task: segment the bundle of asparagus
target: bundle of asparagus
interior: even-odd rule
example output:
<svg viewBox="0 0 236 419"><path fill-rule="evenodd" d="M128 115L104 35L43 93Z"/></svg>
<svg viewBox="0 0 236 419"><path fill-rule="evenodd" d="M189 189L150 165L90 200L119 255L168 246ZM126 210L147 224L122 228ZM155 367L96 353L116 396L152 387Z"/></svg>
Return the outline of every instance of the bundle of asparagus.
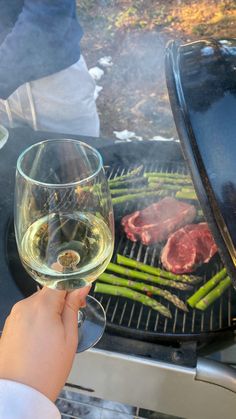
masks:
<svg viewBox="0 0 236 419"><path fill-rule="evenodd" d="M166 188L170 189L170 186L178 188L175 196L177 198L184 199L197 200L197 196L196 196L190 176L184 174L172 173L152 172L148 172L143 175L148 180L148 185L153 187L158 184L160 189L160 185Z"/></svg>
<svg viewBox="0 0 236 419"><path fill-rule="evenodd" d="M167 317L172 317L169 309L149 296L157 295L172 303L176 307L186 312L188 311L186 304L179 297L165 289L145 283L149 282L178 289L184 291L191 289L191 285L198 283L202 278L191 275L177 275L159 268L151 266L127 257L117 254L117 263L110 263L107 268L107 271L100 275L99 280L102 282L97 282L95 288L95 292L99 292L107 294L125 297L139 302L152 308ZM231 285L231 281L227 274L227 270L223 268L192 295L187 301L190 307L204 310L223 294L223 292ZM114 273L122 275L123 277L112 274ZM129 279L131 278L137 279L135 281ZM141 292L133 291L134 290L142 291ZM141 280L146 282L139 282Z"/></svg>
<svg viewBox="0 0 236 419"><path fill-rule="evenodd" d="M118 296L125 297L139 302L150 307L155 310L159 312L166 317L170 318L173 316L172 315L169 309L160 303L159 303L154 299L125 287L119 287L111 285L104 284L97 282L95 286L95 292L100 293Z"/></svg>
<svg viewBox="0 0 236 419"><path fill-rule="evenodd" d="M154 267L124 256L119 254L117 254L117 263L121 265L123 265L137 269L150 274L156 276L168 279L169 280L178 281L190 284L195 284L199 282L202 278L197 276L184 274L180 275L169 272L157 267Z"/></svg>
<svg viewBox="0 0 236 419"><path fill-rule="evenodd" d="M196 308L203 311L207 308L217 299L230 287L231 283L229 276L227 276L227 272L225 268L223 268L215 275L211 278L201 287L190 297L188 298L187 302L192 308Z"/></svg>
<svg viewBox="0 0 236 419"><path fill-rule="evenodd" d="M187 175L175 173L169 173L155 172L145 173L142 177L141 174L143 167L141 166L127 174L117 177L114 179L109 180L109 186L113 197L112 199L113 205L121 204L128 201L133 201L148 197L152 198L159 197L163 197L169 195L169 192L175 193L175 197L181 199L197 200L196 194L192 185L191 178ZM136 189L135 184L136 184L140 185Z"/></svg>
<svg viewBox="0 0 236 419"><path fill-rule="evenodd" d="M185 283L169 279L164 278L159 276L155 276L148 273L142 272L135 270L131 269L127 269L126 267L121 266L114 263L109 263L106 270L123 275L129 278L133 278L146 281L156 283L165 286L177 289L184 291L191 290L192 286L187 283Z"/></svg>
<svg viewBox="0 0 236 419"><path fill-rule="evenodd" d="M117 255L117 263L110 263L107 267L107 271L100 275L99 279L103 284L97 282L95 286L95 292L102 292L106 294L117 295L125 297L149 306L160 312L162 314L169 317L168 309L159 303L153 304L158 302L149 296L158 295L170 302L181 310L187 312L188 310L187 306L179 297L165 289L141 282L137 280L152 282L160 285L174 288L185 291L191 289L191 285L199 281L198 277L183 275L176 275L131 259L121 255ZM122 275L123 277L112 274L113 272ZM136 281L129 279L131 278L137 279ZM137 290L142 292L132 291ZM129 266L130 270L126 266Z"/></svg>
<svg viewBox="0 0 236 419"><path fill-rule="evenodd" d="M140 282L132 281L128 279L124 279L114 275L106 273L104 273L100 275L99 280L106 283L120 287L120 286L137 290L141 291L145 293L149 296L153 295L157 295L161 296L168 301L172 303L177 307L182 310L186 312L188 311L188 309L186 305L179 297L174 294L173 294L166 290L149 285L145 283Z"/></svg>

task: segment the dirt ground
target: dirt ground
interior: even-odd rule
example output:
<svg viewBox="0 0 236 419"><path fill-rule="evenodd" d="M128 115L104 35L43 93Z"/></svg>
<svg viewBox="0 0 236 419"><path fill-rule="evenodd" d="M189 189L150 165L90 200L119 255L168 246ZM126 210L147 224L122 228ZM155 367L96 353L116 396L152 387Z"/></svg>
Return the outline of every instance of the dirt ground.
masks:
<svg viewBox="0 0 236 419"><path fill-rule="evenodd" d="M101 124L101 136L110 138L115 136L113 131L121 131L126 129L145 139L149 139L155 136L177 137L169 102L165 81L165 71L164 67L165 47L169 40L174 39L184 42L211 36L218 38L233 37L236 32L236 1L217 1L209 0L189 1L177 0L173 1L139 0L80 0L78 11L84 34L82 45L82 52L86 59L89 68L98 66L104 70L104 75L96 83L103 88L98 96L97 103ZM113 65L105 68L98 64L99 59L105 56L111 56Z"/></svg>

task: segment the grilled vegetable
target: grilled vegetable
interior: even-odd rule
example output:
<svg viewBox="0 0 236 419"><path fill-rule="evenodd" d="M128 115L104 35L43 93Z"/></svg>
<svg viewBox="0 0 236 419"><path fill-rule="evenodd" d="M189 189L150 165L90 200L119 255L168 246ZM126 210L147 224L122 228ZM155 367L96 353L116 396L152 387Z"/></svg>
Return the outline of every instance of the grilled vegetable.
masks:
<svg viewBox="0 0 236 419"><path fill-rule="evenodd" d="M193 191L188 191L190 192L179 190L181 191L177 191L175 195L176 198L181 199L194 200L198 200L198 199L195 192Z"/></svg>
<svg viewBox="0 0 236 419"><path fill-rule="evenodd" d="M115 183L119 181L124 181L128 180L133 177L139 176L143 168L143 166L140 166L136 168L124 175L119 176L113 179L110 179L109 182L110 184Z"/></svg>
<svg viewBox="0 0 236 419"><path fill-rule="evenodd" d="M169 188L163 187L156 187L137 189L117 189L111 190L111 195L116 196L112 198L113 205L124 203L130 201L134 201L142 198L151 197L149 198L156 197L164 197L169 195ZM198 200L198 199L194 191L192 192L185 192L179 189L174 195L177 199ZM175 190L177 188L172 188Z"/></svg>
<svg viewBox="0 0 236 419"><path fill-rule="evenodd" d="M161 296L172 303L181 310L186 311L187 313L188 309L185 303L179 298L175 295L166 290L149 285L144 283L132 281L127 279L124 279L111 274L105 273L104 273L100 275L99 280L110 284L129 288L138 290L155 295L157 295Z"/></svg>
<svg viewBox="0 0 236 419"><path fill-rule="evenodd" d="M195 192L194 187L189 185L190 186L185 186L181 187L181 191L184 192Z"/></svg>
<svg viewBox="0 0 236 419"><path fill-rule="evenodd" d="M201 287L190 297L188 298L187 303L193 308L195 307L197 303L211 291L227 274L227 272L225 268L224 268L220 271L209 280Z"/></svg>
<svg viewBox="0 0 236 419"><path fill-rule="evenodd" d="M150 192L159 190L158 186L156 185L153 187L148 187L143 186L142 188L133 188L111 189L110 191L112 196L116 195L121 196L127 196L127 192L130 194L137 194L145 192Z"/></svg>
<svg viewBox="0 0 236 419"><path fill-rule="evenodd" d="M217 299L225 292L225 290L229 288L231 284L231 280L228 276L224 279L211 291L202 299L196 304L195 308L196 308L203 311L207 308Z"/></svg>
<svg viewBox="0 0 236 419"><path fill-rule="evenodd" d="M144 191L136 194L132 194L124 195L114 198L112 198L112 202L114 206L115 205L130 201L137 200L143 198L149 197L152 198L160 196L163 197L168 195L170 193L166 190L161 190L149 192L145 192L145 189ZM128 189L127 192L129 192Z"/></svg>
<svg viewBox="0 0 236 419"><path fill-rule="evenodd" d="M117 256L117 263L123 265L140 270L155 276L166 278L170 280L185 282L190 284L194 284L200 282L201 278L196 276L190 275L179 275L171 273L156 267L151 266L127 257L126 257L119 254Z"/></svg>
<svg viewBox="0 0 236 419"><path fill-rule="evenodd" d="M109 185L112 195L117 197L113 199L113 205L121 204L127 201L131 201L140 199L144 197L160 196L162 197L168 195L167 190L176 191L175 197L180 199L197 200L197 197L194 190L190 176L184 174L155 172L147 172L141 177L136 177L142 172L142 165L127 174L118 177L114 179L109 180ZM138 183L148 182L148 185L143 185L143 187L134 188L133 186L130 190L129 186L137 182ZM152 194L152 191L157 191L156 193Z"/></svg>
<svg viewBox="0 0 236 419"><path fill-rule="evenodd" d="M183 185L192 185L192 180L189 178L178 178L178 176L172 177L159 177L158 174L155 178L155 176L149 177L144 174L144 178L145 176L148 180L148 183L165 183Z"/></svg>
<svg viewBox="0 0 236 419"><path fill-rule="evenodd" d="M147 186L143 185L142 187L136 188L122 188L110 189L111 193L111 195L119 195L117 196L126 195L127 197L127 192L130 194L142 194L147 192L156 191L167 191L165 190L177 191L179 190L179 186L175 185L162 184L154 183L155 184L150 184Z"/></svg>
<svg viewBox="0 0 236 419"><path fill-rule="evenodd" d="M176 184L172 184L156 182L149 182L148 185L149 188L155 188L173 191L178 191L180 187L180 185Z"/></svg>
<svg viewBox="0 0 236 419"><path fill-rule="evenodd" d="M132 184L132 186L138 183L139 184L143 184L144 182L145 186L147 184L147 180L145 178L141 177L136 177L132 178L129 178L131 179L117 181L116 178L108 181L110 190L115 190L118 188L126 188L128 189Z"/></svg>
<svg viewBox="0 0 236 419"><path fill-rule="evenodd" d="M174 178L191 180L190 176L186 174L175 173L171 172L146 172L144 175L144 177L149 178L165 178L163 179L170 178Z"/></svg>
<svg viewBox="0 0 236 419"><path fill-rule="evenodd" d="M169 318L173 318L172 317L170 310L166 307L160 303L159 304L156 300L149 297L145 295L124 287L109 285L97 282L96 283L94 292L100 293L118 296L124 297L132 300L137 301L147 306L148 306L162 314L164 316Z"/></svg>
<svg viewBox="0 0 236 419"><path fill-rule="evenodd" d="M151 275L147 273L141 272L123 267L113 263L109 263L106 270L110 271L123 275L127 277L144 280L145 281L151 282L170 287L182 290L191 290L192 288L189 284L178 282L168 279L164 279L158 276Z"/></svg>

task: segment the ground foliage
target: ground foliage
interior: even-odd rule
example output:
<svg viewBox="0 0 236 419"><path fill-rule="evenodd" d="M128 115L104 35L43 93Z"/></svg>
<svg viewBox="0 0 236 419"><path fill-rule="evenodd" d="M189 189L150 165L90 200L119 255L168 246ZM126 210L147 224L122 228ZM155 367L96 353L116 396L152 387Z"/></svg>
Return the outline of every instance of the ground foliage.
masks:
<svg viewBox="0 0 236 419"><path fill-rule="evenodd" d="M164 53L166 44L171 38L184 42L207 37L223 38L236 36L236 0L201 0L197 1L185 0L167 0L163 1L149 0L78 0L78 12L84 31L82 49L89 67L96 65L100 57L111 54L113 66L105 70L104 77L98 82L103 88L97 101L101 122L101 134L106 137L114 136L113 131L118 130L128 129L147 139L157 135L162 135L167 137L176 136L172 115L169 104L164 75Z"/></svg>

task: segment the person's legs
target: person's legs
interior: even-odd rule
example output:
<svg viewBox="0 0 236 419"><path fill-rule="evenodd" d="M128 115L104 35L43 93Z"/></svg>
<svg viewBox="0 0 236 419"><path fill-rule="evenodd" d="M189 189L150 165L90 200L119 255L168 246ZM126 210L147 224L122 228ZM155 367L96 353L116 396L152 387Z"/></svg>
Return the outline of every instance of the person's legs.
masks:
<svg viewBox="0 0 236 419"><path fill-rule="evenodd" d="M23 101L23 96L21 92L24 89L19 88L6 100L4 100L0 99L0 123L8 128L13 128L18 126L22 126L27 124L24 117L24 113L21 105ZM26 108L25 105L24 108Z"/></svg>
<svg viewBox="0 0 236 419"><path fill-rule="evenodd" d="M30 83L32 95L37 117L37 129L57 132L95 136L99 136L99 120L94 97L95 83L89 73L83 57L81 57L79 61L67 69L56 74Z"/></svg>
<svg viewBox="0 0 236 419"><path fill-rule="evenodd" d="M74 134L92 136L99 136L99 119L94 98L95 83L89 73L83 57L81 57L79 61L67 69L52 75L19 87L7 101L1 101L0 106L0 123L4 123L8 117L6 113L6 104L10 109L13 121L11 125L15 126L26 123L36 130L50 131L68 134ZM2 117L5 111L4 120Z"/></svg>

